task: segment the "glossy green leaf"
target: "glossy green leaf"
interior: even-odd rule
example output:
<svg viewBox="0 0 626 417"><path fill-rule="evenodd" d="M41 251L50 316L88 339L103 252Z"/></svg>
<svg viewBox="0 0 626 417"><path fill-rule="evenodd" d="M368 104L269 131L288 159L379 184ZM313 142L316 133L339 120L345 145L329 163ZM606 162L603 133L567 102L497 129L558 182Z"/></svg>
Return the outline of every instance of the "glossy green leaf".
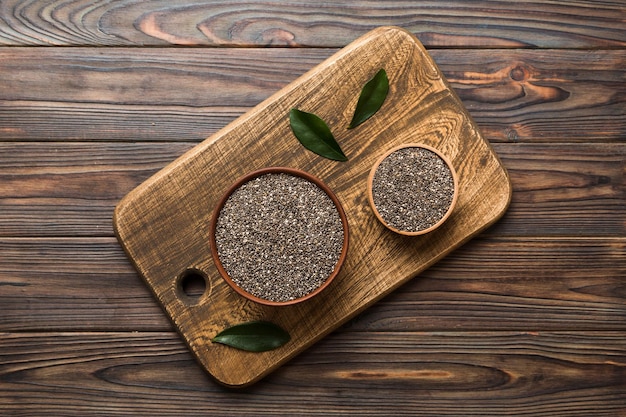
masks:
<svg viewBox="0 0 626 417"><path fill-rule="evenodd" d="M290 339L290 335L280 327L270 322L264 321L253 321L247 323L239 324L226 329L215 336L211 341L215 343L219 343L243 350L255 352L261 352L275 349L287 343Z"/></svg>
<svg viewBox="0 0 626 417"><path fill-rule="evenodd" d="M385 70L381 68L372 79L365 84L359 97L353 117L348 128L349 130L363 123L376 113L381 107L387 96L389 88L389 81Z"/></svg>
<svg viewBox="0 0 626 417"><path fill-rule="evenodd" d="M292 109L289 114L291 129L296 137L304 147L319 155L333 160L342 161L347 161L347 158L336 141L331 131L324 121L313 113L309 113L296 109Z"/></svg>

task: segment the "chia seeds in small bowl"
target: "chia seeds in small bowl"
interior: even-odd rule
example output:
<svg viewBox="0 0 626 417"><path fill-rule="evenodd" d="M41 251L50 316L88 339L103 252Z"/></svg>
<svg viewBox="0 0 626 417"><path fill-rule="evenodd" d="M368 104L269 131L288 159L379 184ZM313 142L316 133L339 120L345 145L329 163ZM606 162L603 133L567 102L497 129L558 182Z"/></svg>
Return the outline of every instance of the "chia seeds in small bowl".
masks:
<svg viewBox="0 0 626 417"><path fill-rule="evenodd" d="M421 235L430 232L443 224L452 212L457 199L458 189L458 181L456 172L447 157L437 150L425 144L407 144L392 149L383 155L375 164L370 173L368 180L368 198L375 215L387 228L397 233L410 236Z"/></svg>
<svg viewBox="0 0 626 417"><path fill-rule="evenodd" d="M228 190L217 205L212 217L210 227L210 246L215 265L224 279L237 293L260 304L276 306L293 304L309 299L326 288L338 273L347 253L348 241L348 227L346 215L339 201L332 191L317 178L305 172L291 168L271 167L252 172L239 179Z"/></svg>

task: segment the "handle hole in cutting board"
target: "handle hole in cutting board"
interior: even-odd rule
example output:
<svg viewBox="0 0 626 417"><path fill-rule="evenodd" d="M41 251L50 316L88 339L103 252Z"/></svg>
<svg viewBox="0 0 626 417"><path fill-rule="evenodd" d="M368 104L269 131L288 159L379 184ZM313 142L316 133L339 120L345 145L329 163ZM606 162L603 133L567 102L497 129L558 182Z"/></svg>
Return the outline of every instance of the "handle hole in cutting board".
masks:
<svg viewBox="0 0 626 417"><path fill-rule="evenodd" d="M199 303L200 299L206 294L208 285L208 277L204 272L195 268L188 268L179 275L177 282L177 292L179 297L187 304L195 304Z"/></svg>

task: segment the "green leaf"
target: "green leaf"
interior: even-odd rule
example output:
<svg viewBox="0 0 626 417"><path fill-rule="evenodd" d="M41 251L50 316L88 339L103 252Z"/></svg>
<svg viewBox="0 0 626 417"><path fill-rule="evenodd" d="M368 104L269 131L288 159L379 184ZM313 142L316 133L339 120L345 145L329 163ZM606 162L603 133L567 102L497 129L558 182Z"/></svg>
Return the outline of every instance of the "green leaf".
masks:
<svg viewBox="0 0 626 417"><path fill-rule="evenodd" d="M365 84L359 97L353 117L348 129L354 128L366 121L380 109L387 96L389 88L389 81L385 70L381 68L374 77Z"/></svg>
<svg viewBox="0 0 626 417"><path fill-rule="evenodd" d="M287 343L290 339L290 335L280 327L270 322L264 321L253 321L246 323L236 325L226 329L215 336L211 341L215 343L219 343L243 350L255 352L262 352L275 349Z"/></svg>
<svg viewBox="0 0 626 417"><path fill-rule="evenodd" d="M332 133L329 128L323 120L314 114L301 111L297 109L292 109L289 114L291 129L296 137L304 147L319 155L333 160L342 161L347 161L347 158L336 141Z"/></svg>

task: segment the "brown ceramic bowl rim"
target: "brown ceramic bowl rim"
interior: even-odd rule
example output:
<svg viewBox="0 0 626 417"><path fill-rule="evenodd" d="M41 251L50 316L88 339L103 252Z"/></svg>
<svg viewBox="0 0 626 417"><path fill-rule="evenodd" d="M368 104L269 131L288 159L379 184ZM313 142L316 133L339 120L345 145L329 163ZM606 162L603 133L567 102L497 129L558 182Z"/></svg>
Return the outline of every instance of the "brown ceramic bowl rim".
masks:
<svg viewBox="0 0 626 417"><path fill-rule="evenodd" d="M209 233L210 246L211 252L216 268L228 285L240 295L250 300L264 305L273 306L283 306L292 305L310 299L328 287L339 272L344 262L347 255L349 234L347 217L341 203L333 191L324 183L318 178L306 172L296 168L282 167L274 166L253 171L241 177L232 184L223 195L216 206L211 218ZM341 253L334 269L322 285L311 292L301 297L291 300L281 302L264 299L257 296L246 291L236 284L230 277L222 264L217 250L215 234L218 220L221 211L231 194L242 185L258 177L268 174L276 174L283 173L303 178L313 183L323 190L332 200L337 210L342 222L343 230L343 244Z"/></svg>
<svg viewBox="0 0 626 417"><path fill-rule="evenodd" d="M416 236L425 234L434 230L443 224L448 218L452 212L456 204L458 197L458 175L449 158L440 151L432 146L421 143L408 143L394 147L387 151L376 161L371 170L368 178L367 189L369 203L376 217L385 227L394 232L402 235L411 236ZM448 209L442 218L438 222L427 228L417 231L408 231L398 229L388 224L383 218L379 212L374 202L373 195L373 184L374 176L379 166L388 156L397 151L406 148L422 148L430 151L434 153L444 161L450 170L453 178L454 186L454 191L452 200Z"/></svg>

